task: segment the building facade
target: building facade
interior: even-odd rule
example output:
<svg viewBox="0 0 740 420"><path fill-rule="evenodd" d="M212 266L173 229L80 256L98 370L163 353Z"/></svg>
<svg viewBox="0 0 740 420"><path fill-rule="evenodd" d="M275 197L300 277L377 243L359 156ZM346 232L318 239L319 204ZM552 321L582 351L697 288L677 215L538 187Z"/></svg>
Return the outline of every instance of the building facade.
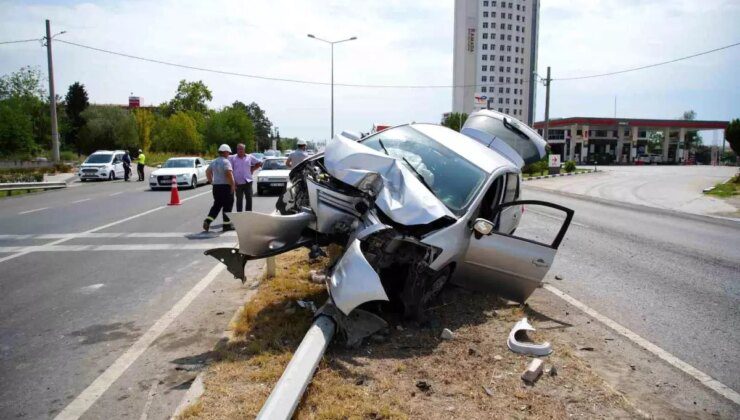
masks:
<svg viewBox="0 0 740 420"><path fill-rule="evenodd" d="M453 62L453 111L469 113L488 107L510 115L531 125L535 109L536 79L534 75L536 70L539 20L539 0L455 0Z"/></svg>
<svg viewBox="0 0 740 420"><path fill-rule="evenodd" d="M725 130L729 123L728 121L675 120L641 118L568 117L549 120L546 141L551 147L551 153L560 155L562 161L573 160L579 163L631 163L636 162L685 163L690 160L689 150L685 147L687 134L692 131ZM544 137L544 121L539 121L532 126ZM650 152L648 144L651 138L656 139Z"/></svg>

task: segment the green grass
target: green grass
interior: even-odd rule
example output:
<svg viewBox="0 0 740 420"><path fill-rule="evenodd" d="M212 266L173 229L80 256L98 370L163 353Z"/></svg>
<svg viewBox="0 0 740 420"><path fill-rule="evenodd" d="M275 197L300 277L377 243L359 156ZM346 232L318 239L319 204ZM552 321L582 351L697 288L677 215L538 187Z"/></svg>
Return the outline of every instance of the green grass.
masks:
<svg viewBox="0 0 740 420"><path fill-rule="evenodd" d="M531 173L524 173L522 174L524 178L532 177L549 175L549 171L548 170L544 170L542 171ZM588 172L588 170L582 169L577 169L572 173L579 173ZM561 169L561 173L566 173L564 169Z"/></svg>
<svg viewBox="0 0 740 420"><path fill-rule="evenodd" d="M736 195L740 195L740 175L737 175L725 183L717 183L713 189L705 193L705 194L719 197L724 198L731 197Z"/></svg>
<svg viewBox="0 0 740 420"><path fill-rule="evenodd" d="M4 191L0 192L0 199L7 198L7 197L23 195L36 193L44 190L11 190L9 191Z"/></svg>

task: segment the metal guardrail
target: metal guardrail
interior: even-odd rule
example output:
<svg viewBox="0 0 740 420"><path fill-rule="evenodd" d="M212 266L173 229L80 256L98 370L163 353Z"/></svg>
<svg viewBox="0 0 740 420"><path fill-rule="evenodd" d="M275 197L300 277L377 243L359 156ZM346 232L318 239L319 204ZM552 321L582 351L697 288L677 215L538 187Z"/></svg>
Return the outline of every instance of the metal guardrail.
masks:
<svg viewBox="0 0 740 420"><path fill-rule="evenodd" d="M29 191L39 189L47 190L48 189L57 189L66 188L67 184L64 182L19 182L15 183L0 183L0 191L6 191L9 196L12 191L19 190L27 190Z"/></svg>

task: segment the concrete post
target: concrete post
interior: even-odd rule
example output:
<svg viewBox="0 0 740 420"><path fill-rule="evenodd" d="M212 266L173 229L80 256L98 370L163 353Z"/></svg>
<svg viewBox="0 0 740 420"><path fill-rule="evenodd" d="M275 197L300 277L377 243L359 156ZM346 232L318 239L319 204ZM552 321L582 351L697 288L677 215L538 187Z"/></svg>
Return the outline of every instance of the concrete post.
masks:
<svg viewBox="0 0 740 420"><path fill-rule="evenodd" d="M622 157L624 142L624 131L623 126L618 123L616 127L617 133L617 143L615 161L618 163L622 163Z"/></svg>
<svg viewBox="0 0 740 420"><path fill-rule="evenodd" d="M588 125L584 125L583 127L582 125L582 147L581 160L585 162L586 161L587 161L589 145L588 143L589 141L589 131L590 127Z"/></svg>
<svg viewBox="0 0 740 420"><path fill-rule="evenodd" d="M662 150L662 162L665 162L664 163L668 161L668 152L670 141L670 128L666 128L663 130L664 136L664 138Z"/></svg>
<svg viewBox="0 0 740 420"><path fill-rule="evenodd" d="M636 127L632 127L632 133L631 131L632 136L632 140L630 155L630 162L633 162L635 160L637 152L638 142L639 131L638 127L634 126Z"/></svg>
<svg viewBox="0 0 740 420"><path fill-rule="evenodd" d="M570 131L570 140L569 155L567 160L573 160L575 156L575 149L577 133L577 125L572 125Z"/></svg>
<svg viewBox="0 0 740 420"><path fill-rule="evenodd" d="M274 255L266 258L266 265L265 274L267 278L272 278L275 276L276 272L276 263Z"/></svg>
<svg viewBox="0 0 740 420"><path fill-rule="evenodd" d="M679 162L679 159L683 153L682 154L682 149L684 149L686 145L685 144L686 129L684 128L680 128L679 133L679 138L677 146L676 155L675 154L674 162Z"/></svg>

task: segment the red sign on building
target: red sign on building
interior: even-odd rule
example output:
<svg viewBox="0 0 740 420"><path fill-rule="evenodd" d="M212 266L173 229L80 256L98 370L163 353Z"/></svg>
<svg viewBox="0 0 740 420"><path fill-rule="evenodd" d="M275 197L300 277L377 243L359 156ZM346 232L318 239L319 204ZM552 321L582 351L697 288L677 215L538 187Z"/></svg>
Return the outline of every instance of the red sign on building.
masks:
<svg viewBox="0 0 740 420"><path fill-rule="evenodd" d="M139 108L140 106L140 97L134 96L129 96L129 103L128 107L131 109L132 108Z"/></svg>

